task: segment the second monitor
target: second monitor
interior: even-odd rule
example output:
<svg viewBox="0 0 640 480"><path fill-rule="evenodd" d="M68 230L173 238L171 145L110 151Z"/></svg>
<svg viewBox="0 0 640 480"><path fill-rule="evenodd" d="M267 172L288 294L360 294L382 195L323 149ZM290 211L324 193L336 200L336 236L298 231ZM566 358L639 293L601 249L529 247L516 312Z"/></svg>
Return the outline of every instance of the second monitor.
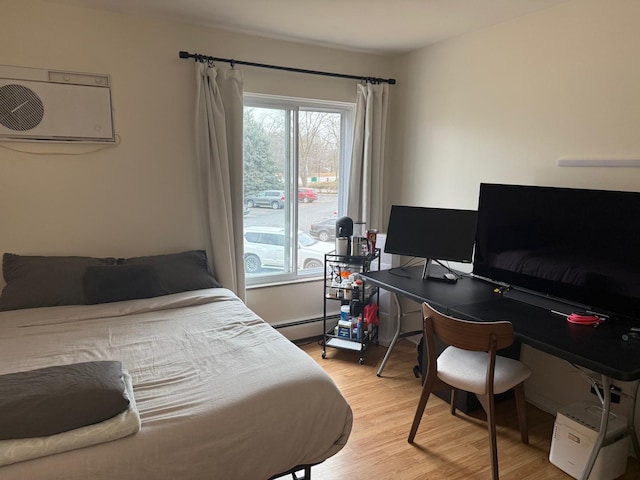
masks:
<svg viewBox="0 0 640 480"><path fill-rule="evenodd" d="M468 263L472 262L476 230L477 212L473 210L465 210L438 208L392 205L385 245L385 253L424 258L423 280L431 278L445 280L445 276L434 277L430 275L430 268L432 261L450 261Z"/></svg>

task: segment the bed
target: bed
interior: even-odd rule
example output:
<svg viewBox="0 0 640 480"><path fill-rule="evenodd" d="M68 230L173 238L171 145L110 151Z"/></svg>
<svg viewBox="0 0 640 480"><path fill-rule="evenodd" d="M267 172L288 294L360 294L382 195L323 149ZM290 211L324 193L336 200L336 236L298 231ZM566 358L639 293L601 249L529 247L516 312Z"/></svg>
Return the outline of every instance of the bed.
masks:
<svg viewBox="0 0 640 480"><path fill-rule="evenodd" d="M1 466L0 477L4 480L21 480L29 478L70 480L81 479L269 479L302 466L320 463L343 448L351 431L352 411L333 381L311 358L261 319L230 291L220 287L204 288L167 294L163 278L156 278L154 289L165 288L160 295L90 304L67 304L14 309L0 312L0 375L58 365L107 360L119 361L130 377L141 426L138 432L120 439ZM12 281L8 281L5 290L11 292Z"/></svg>

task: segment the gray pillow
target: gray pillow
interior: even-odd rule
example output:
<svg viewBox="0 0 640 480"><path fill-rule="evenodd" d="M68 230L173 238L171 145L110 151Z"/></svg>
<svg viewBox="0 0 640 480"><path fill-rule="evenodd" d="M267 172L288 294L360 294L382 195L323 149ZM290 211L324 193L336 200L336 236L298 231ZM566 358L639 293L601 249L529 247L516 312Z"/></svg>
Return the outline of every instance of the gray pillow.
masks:
<svg viewBox="0 0 640 480"><path fill-rule="evenodd" d="M203 250L196 250L173 254L127 258L118 260L119 265L151 265L155 270L159 289L162 294L170 294L193 290L221 287L221 286L209 271L206 254Z"/></svg>
<svg viewBox="0 0 640 480"><path fill-rule="evenodd" d="M155 269L149 265L116 265L112 266L87 266L84 278L85 298L85 304L94 304L155 297L161 294L158 287Z"/></svg>
<svg viewBox="0 0 640 480"><path fill-rule="evenodd" d="M97 361L42 368L29 371L0 375L0 440L49 436L107 420L119 414L128 408L130 401L125 395L125 386L120 361Z"/></svg>
<svg viewBox="0 0 640 480"><path fill-rule="evenodd" d="M98 258L74 256L23 256L5 252L3 256L3 273L6 284L0 296L0 311L29 308L64 305L84 304L84 277L86 268L90 266L102 266L113 265L117 262L115 258Z"/></svg>

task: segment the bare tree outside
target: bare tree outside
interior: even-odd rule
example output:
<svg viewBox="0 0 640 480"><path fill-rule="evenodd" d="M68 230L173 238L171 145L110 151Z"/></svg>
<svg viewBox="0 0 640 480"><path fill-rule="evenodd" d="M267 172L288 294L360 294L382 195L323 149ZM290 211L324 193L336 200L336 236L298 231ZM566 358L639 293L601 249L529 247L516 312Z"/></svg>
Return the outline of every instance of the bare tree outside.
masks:
<svg viewBox="0 0 640 480"><path fill-rule="evenodd" d="M338 176L340 158L341 124L342 117L341 113L309 110L299 110L299 159L298 168L299 174L298 185L302 187L316 187L315 183L320 183L322 179L331 185L330 189L333 190ZM258 108L247 108L244 115L251 120L245 122L245 145L253 145L267 139L268 159L273 165L267 170L284 172L287 161L286 134L287 119L282 109ZM281 179L271 177L274 181L273 185L264 186L263 188L282 188ZM268 183L269 179L262 178L259 183ZM261 159L266 159L264 154Z"/></svg>
<svg viewBox="0 0 640 480"><path fill-rule="evenodd" d="M320 178L333 177L337 178L340 156L341 114L333 112L311 111L301 111L299 117L299 185L305 187L314 186L311 182L314 177L318 183Z"/></svg>

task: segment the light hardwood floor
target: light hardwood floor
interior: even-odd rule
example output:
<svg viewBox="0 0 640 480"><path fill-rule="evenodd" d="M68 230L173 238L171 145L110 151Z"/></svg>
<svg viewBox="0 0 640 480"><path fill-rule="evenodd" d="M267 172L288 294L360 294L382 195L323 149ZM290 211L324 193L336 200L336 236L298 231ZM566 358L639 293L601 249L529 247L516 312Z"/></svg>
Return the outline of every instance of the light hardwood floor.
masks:
<svg viewBox="0 0 640 480"><path fill-rule="evenodd" d="M469 416L462 413L452 416L447 403L431 395L413 446L406 442L421 389L420 380L413 377L412 368L417 363L416 345L403 339L397 345L381 377L375 376L378 366L386 350L383 346L372 345L366 352L364 365L358 364L358 353L328 348L326 360L321 358L321 346L315 341L300 345L334 380L352 407L354 414L353 428L347 444L338 454L312 469L312 480L419 480L487 479L491 477L487 430L482 411ZM568 480L572 478L550 463L548 458L554 421L554 417L529 404L527 410L530 445L523 445L520 440L513 400L507 399L497 403L497 425L500 478L504 480ZM636 459L629 457L627 472L621 479L640 479L640 465Z"/></svg>

